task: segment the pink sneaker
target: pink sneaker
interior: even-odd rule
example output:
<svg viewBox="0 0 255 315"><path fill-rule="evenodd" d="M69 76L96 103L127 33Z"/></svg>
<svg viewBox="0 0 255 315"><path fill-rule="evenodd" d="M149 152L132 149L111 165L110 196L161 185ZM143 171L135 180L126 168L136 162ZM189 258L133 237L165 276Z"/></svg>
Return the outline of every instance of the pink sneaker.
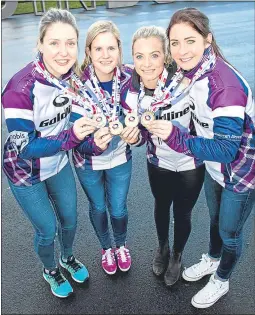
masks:
<svg viewBox="0 0 255 315"><path fill-rule="evenodd" d="M106 250L102 249L102 267L106 273L110 275L115 274L117 270L117 266L115 258L114 251L112 248L110 248Z"/></svg>
<svg viewBox="0 0 255 315"><path fill-rule="evenodd" d="M131 257L129 251L126 246L121 246L120 248L116 249L117 260L118 264L120 270L124 272L129 270L131 266Z"/></svg>

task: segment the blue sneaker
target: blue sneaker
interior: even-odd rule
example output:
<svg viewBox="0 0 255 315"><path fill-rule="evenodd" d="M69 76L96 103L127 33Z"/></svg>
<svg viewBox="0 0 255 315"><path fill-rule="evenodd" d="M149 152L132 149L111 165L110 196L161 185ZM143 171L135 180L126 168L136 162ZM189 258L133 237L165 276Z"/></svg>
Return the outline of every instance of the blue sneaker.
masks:
<svg viewBox="0 0 255 315"><path fill-rule="evenodd" d="M43 274L43 276L46 281L50 284L51 290L53 294L54 295L60 298L65 298L69 296L73 291L73 290L69 282L63 275L58 268L57 268L55 273L46 273L44 269Z"/></svg>
<svg viewBox="0 0 255 315"><path fill-rule="evenodd" d="M61 257L59 260L60 265L68 271L71 275L73 279L74 280L79 283L83 283L84 282L89 278L89 274L87 268L72 255L68 257L67 262L64 262Z"/></svg>

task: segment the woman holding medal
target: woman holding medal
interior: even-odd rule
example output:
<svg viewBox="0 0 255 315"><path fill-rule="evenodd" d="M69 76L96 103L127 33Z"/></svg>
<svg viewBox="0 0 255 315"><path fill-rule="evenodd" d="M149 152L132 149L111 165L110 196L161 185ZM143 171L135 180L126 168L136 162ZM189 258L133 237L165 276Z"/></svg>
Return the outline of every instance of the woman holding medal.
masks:
<svg viewBox="0 0 255 315"><path fill-rule="evenodd" d="M95 122L86 118L82 118L76 121L71 129L67 129L68 126L72 103L76 96L67 80L73 80L73 68L77 60L77 52L78 30L74 16L66 10L50 9L41 19L39 27L38 55L35 61L31 63L14 75L4 88L2 96L2 102L9 135L4 145L3 162L3 169L7 176L12 193L35 229L34 247L44 267L43 272L43 277L50 285L52 293L57 297L64 298L74 292L69 282L60 271L54 255L54 244L57 228L60 242L61 252L59 264L68 271L76 282L84 282L88 277L88 272L85 266L74 257L72 247L76 231L77 219L75 179L67 155L67 151L80 144L86 136L92 133L96 126ZM93 152L98 154L96 145L90 141L90 146L94 148Z"/></svg>
<svg viewBox="0 0 255 315"><path fill-rule="evenodd" d="M123 117L120 102L120 89L130 77L131 69L121 67L122 51L119 32L115 24L110 21L99 21L92 24L87 31L85 58L81 68L82 72L81 79L85 89L90 96L91 102L97 106L97 112L93 117L99 129L95 134L99 138L94 140L97 146L101 146L104 151L100 156L87 155L80 146L73 150L73 159L77 174L83 189L89 201L89 211L90 219L101 246L101 253L102 257L101 264L104 271L111 276L117 271L117 265L122 272L129 271L131 264L131 257L126 244L128 218L127 205L127 195L130 183L132 164L130 147L121 139L120 135L123 130ZM116 248L113 247L109 230L107 208L109 212Z"/></svg>
<svg viewBox="0 0 255 315"><path fill-rule="evenodd" d="M181 76L189 80L189 102L193 119L198 136L194 136L168 121L160 126L153 122L149 128L150 132L163 140L170 148L193 158L199 158L205 161L206 170L205 179L205 192L210 215L210 241L208 253L202 255L200 262L184 270L182 277L188 281L197 281L206 275L212 274L207 285L193 297L191 302L194 307L201 308L208 308L229 291L229 279L241 255L243 227L254 205L255 193L255 108L251 90L244 78L224 58L221 53L209 26L209 19L199 10L192 8L186 8L176 12L172 17L167 30L167 34L169 38L171 54L179 67Z"/></svg>
<svg viewBox="0 0 255 315"><path fill-rule="evenodd" d="M169 65L168 42L164 29L156 26L149 26L138 29L133 36L132 51L135 68L129 84L123 94L122 105L128 113L127 118L141 116L141 138L135 145L140 145L147 142L147 162L150 185L155 201L154 213L159 245L157 252L153 261L153 271L156 276L164 275L164 280L167 286L173 286L179 278L181 267L181 260L183 251L191 231L191 212L197 200L203 184L204 174L204 167L200 160L178 153L171 149L159 138L152 135L146 129L152 121L156 120L159 125L171 120L174 124L185 130L189 130L190 122L190 115L188 98L185 94L177 103L171 100L170 95L171 90L178 86L178 90L185 88L185 83L172 78L176 68L175 64ZM173 203L174 227L174 239L171 254L169 247L169 235L170 207Z"/></svg>

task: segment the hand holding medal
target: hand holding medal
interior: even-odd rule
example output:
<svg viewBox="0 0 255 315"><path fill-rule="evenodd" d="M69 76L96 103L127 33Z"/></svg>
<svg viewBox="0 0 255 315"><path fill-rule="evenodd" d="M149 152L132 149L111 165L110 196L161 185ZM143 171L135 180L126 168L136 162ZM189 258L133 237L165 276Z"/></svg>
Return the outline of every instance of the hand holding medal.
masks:
<svg viewBox="0 0 255 315"><path fill-rule="evenodd" d="M97 126L93 120L86 117L81 117L83 118L78 119L74 122L73 129L73 131L75 135L79 140L83 140L85 137L89 135L95 131Z"/></svg>
<svg viewBox="0 0 255 315"><path fill-rule="evenodd" d="M109 129L108 127L104 127L95 132L94 137L94 141L97 146L98 147L102 150L106 150L108 146L108 144L112 139L113 137L111 133L109 133Z"/></svg>
<svg viewBox="0 0 255 315"><path fill-rule="evenodd" d="M148 125L147 124L147 128L150 133L162 139L163 141L167 139L170 135L172 131L173 126L171 122L166 120L155 120Z"/></svg>
<svg viewBox="0 0 255 315"><path fill-rule="evenodd" d="M138 142L139 138L140 131L138 127L137 126L135 127L125 127L122 132L120 136L121 136L122 140L129 144L134 144Z"/></svg>

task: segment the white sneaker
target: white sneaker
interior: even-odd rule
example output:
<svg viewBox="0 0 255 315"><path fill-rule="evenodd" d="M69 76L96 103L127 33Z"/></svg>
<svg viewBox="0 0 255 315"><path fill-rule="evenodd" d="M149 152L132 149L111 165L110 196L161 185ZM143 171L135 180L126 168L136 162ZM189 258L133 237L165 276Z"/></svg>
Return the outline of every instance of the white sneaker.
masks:
<svg viewBox="0 0 255 315"><path fill-rule="evenodd" d="M216 271L219 265L220 261L212 261L208 255L209 254L202 254L202 258L201 258L199 263L195 264L194 265L190 267L185 269L182 274L182 277L187 281L195 281L199 280L205 276L205 275L212 274Z"/></svg>
<svg viewBox="0 0 255 315"><path fill-rule="evenodd" d="M211 306L216 302L224 295L229 291L229 280L224 282L216 279L214 273L210 278L210 279L206 286L201 290L192 298L191 303L194 307L199 308L207 308Z"/></svg>

